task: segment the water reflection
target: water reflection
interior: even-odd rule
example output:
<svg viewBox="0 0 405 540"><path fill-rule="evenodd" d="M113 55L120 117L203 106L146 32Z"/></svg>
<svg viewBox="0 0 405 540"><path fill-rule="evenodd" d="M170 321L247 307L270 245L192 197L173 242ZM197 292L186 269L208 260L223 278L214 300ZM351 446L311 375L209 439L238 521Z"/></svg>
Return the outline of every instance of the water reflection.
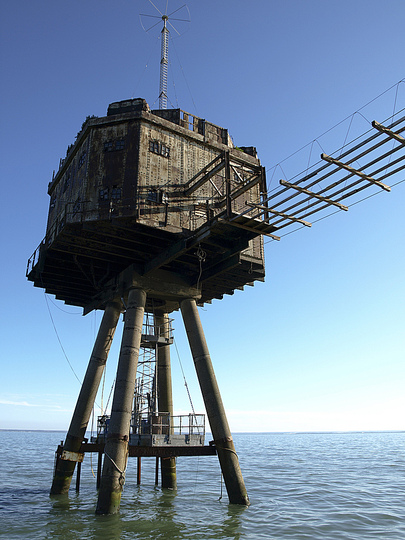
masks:
<svg viewBox="0 0 405 540"><path fill-rule="evenodd" d="M242 516L246 511L249 512L249 507L237 505L228 504L227 516L223 525L223 537L229 537L235 540L239 540L242 536Z"/></svg>

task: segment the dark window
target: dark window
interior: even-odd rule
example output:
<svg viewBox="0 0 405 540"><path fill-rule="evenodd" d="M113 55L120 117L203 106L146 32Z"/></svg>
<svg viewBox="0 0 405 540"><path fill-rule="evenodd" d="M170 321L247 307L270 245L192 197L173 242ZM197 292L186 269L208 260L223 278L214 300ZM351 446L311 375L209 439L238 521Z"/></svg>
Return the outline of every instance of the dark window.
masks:
<svg viewBox="0 0 405 540"><path fill-rule="evenodd" d="M113 186L111 192L111 199L113 200L117 200L121 199L121 188L117 186Z"/></svg>
<svg viewBox="0 0 405 540"><path fill-rule="evenodd" d="M78 168L80 169L85 162L86 158L86 152L83 152L79 159L78 164Z"/></svg>
<svg viewBox="0 0 405 540"><path fill-rule="evenodd" d="M159 154L159 143L160 142L151 140L150 143L149 148L151 152Z"/></svg>
<svg viewBox="0 0 405 540"><path fill-rule="evenodd" d="M168 158L170 154L170 148L164 144L159 142L155 140L151 140L149 144L149 150L152 152Z"/></svg>
<svg viewBox="0 0 405 540"><path fill-rule="evenodd" d="M160 154L163 156L168 158L170 153L170 148L163 144L161 144Z"/></svg>
<svg viewBox="0 0 405 540"><path fill-rule="evenodd" d="M167 194L163 191L159 190L150 190L148 193L147 197L147 201L155 203L159 203L167 204L168 202L168 198Z"/></svg>
<svg viewBox="0 0 405 540"><path fill-rule="evenodd" d="M124 149L125 144L125 140L124 139L120 139L118 140L114 140L106 141L104 144L104 151L107 152L116 151Z"/></svg>
<svg viewBox="0 0 405 540"><path fill-rule="evenodd" d="M56 202L56 198L54 195L51 199L50 203L50 207L51 209L55 208Z"/></svg>
<svg viewBox="0 0 405 540"><path fill-rule="evenodd" d="M108 200L109 198L109 190L108 188L104 188L99 190L99 199L102 200Z"/></svg>
<svg viewBox="0 0 405 540"><path fill-rule="evenodd" d="M147 200L151 202L158 202L158 192L154 190L152 190L148 192Z"/></svg>
<svg viewBox="0 0 405 540"><path fill-rule="evenodd" d="M69 187L70 185L70 174L68 174L65 178L65 180L63 186L63 193L65 193Z"/></svg>

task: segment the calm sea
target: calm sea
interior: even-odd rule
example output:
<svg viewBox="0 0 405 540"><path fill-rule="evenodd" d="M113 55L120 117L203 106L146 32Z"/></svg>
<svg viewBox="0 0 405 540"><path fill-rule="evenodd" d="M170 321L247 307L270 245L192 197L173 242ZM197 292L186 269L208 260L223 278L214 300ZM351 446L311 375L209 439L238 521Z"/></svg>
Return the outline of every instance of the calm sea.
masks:
<svg viewBox="0 0 405 540"><path fill-rule="evenodd" d="M154 458L142 459L142 486L136 486L136 459L130 458L120 514L112 516L96 516L94 512L97 499L96 487L92 472L98 464L87 455L83 464L81 488L79 495L72 489L69 497L49 498L55 448L65 434L56 432L0 431L0 538L5 540L20 539L106 540L125 539L304 539L405 540L405 432L385 433L363 433L235 434L234 439L252 505L247 508L229 505L224 487L222 492L221 477L216 457L178 458L178 492L163 491L154 486Z"/></svg>

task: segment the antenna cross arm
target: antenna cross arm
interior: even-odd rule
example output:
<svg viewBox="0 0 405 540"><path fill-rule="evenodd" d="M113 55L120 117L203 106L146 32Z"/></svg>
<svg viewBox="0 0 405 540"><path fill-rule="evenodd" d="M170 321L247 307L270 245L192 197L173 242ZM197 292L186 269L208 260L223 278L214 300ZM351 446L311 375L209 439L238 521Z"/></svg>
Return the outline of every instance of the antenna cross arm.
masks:
<svg viewBox="0 0 405 540"><path fill-rule="evenodd" d="M308 227L311 227L312 225L311 223L295 217L286 214L267 207L250 202L246 201L246 205L252 207L253 207L264 212L269 212L273 214L284 218L292 221L300 223Z"/></svg>
<svg viewBox="0 0 405 540"><path fill-rule="evenodd" d="M288 187L294 189L298 191L306 194L317 199L325 202L328 204L336 206L342 210L347 211L349 207L347 207L342 204L325 197L322 196L309 190L282 180L280 180L280 184L286 187Z"/></svg>
<svg viewBox="0 0 405 540"><path fill-rule="evenodd" d="M352 174L354 174L371 183L376 185L389 192L391 191L391 188L385 184L376 180L362 172L349 166L349 165L343 163L331 157L326 154L322 153L321 155L321 159L337 166L341 168L346 170Z"/></svg>
<svg viewBox="0 0 405 540"><path fill-rule="evenodd" d="M405 145L405 138L401 136L397 133L392 131L388 128L386 127L374 120L373 122L372 120L372 126L376 129L382 133L387 134L389 137L394 139L404 145Z"/></svg>

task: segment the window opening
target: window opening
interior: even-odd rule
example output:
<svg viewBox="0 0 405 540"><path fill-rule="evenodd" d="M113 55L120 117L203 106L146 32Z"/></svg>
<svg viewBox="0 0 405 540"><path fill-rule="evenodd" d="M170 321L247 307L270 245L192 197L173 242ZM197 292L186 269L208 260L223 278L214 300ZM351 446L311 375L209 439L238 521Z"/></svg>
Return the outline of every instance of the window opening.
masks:
<svg viewBox="0 0 405 540"><path fill-rule="evenodd" d="M70 185L70 174L66 176L65 179L63 187L63 192L64 194Z"/></svg>
<svg viewBox="0 0 405 540"><path fill-rule="evenodd" d="M82 167L85 162L86 158L86 152L83 152L79 159L78 166L79 170Z"/></svg>
<svg viewBox="0 0 405 540"><path fill-rule="evenodd" d="M102 200L108 200L109 198L109 190L108 188L104 188L99 190L99 199Z"/></svg>
<svg viewBox="0 0 405 540"><path fill-rule="evenodd" d="M167 158L169 158L170 154L170 148L164 144L156 140L151 140L149 143L149 150L152 152Z"/></svg>
<svg viewBox="0 0 405 540"><path fill-rule="evenodd" d="M115 185L115 186L112 187L111 194L111 199L113 200L117 200L121 199L121 195L122 191L121 188Z"/></svg>

